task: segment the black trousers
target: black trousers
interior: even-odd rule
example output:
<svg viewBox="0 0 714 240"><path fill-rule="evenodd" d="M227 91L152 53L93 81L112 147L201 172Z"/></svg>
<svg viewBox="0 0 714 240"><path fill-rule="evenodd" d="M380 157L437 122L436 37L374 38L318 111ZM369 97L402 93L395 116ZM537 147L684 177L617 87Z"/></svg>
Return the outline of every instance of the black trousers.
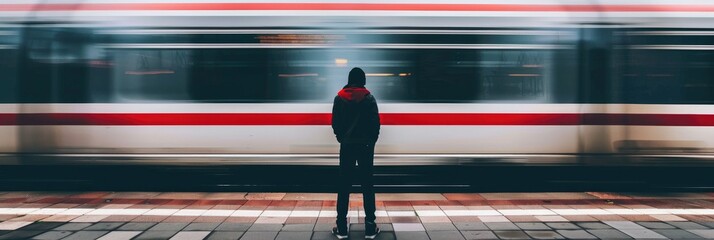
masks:
<svg viewBox="0 0 714 240"><path fill-rule="evenodd" d="M375 220L375 196L373 188L373 172L374 150L374 144L351 144L343 143L340 147L340 162L338 188L337 211L337 222L346 222L346 219L349 207L349 195L353 179L356 177L361 185L363 196L365 216L365 221L372 222ZM357 162L357 168L354 167Z"/></svg>

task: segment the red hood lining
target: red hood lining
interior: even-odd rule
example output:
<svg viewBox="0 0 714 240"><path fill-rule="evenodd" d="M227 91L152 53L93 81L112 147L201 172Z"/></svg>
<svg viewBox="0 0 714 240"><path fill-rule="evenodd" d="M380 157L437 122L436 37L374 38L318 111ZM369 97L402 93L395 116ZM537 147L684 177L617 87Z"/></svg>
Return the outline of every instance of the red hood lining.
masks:
<svg viewBox="0 0 714 240"><path fill-rule="evenodd" d="M362 87L346 87L339 91L338 94L339 97L347 101L355 101L359 102L363 100L366 96L370 94L370 93L366 88Z"/></svg>

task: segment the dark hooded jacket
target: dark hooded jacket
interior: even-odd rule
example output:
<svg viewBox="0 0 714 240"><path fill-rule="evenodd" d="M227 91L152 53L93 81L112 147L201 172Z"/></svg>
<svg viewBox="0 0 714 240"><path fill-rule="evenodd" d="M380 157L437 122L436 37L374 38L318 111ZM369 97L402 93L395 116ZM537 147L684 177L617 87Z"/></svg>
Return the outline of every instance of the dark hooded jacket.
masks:
<svg viewBox="0 0 714 240"><path fill-rule="evenodd" d="M334 100L332 112L332 127L335 135L340 143L355 143L374 144L378 138L380 127L380 118L376 100L367 89L361 86L354 86L348 85L338 92Z"/></svg>

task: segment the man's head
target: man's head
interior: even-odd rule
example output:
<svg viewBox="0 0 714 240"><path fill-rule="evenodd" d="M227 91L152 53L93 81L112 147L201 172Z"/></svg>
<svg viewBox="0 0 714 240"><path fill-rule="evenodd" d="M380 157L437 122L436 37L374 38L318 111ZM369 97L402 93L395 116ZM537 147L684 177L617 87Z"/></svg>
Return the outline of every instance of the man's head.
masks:
<svg viewBox="0 0 714 240"><path fill-rule="evenodd" d="M348 78L348 85L353 86L364 86L366 83L366 77L364 71L360 68L353 68L350 72Z"/></svg>

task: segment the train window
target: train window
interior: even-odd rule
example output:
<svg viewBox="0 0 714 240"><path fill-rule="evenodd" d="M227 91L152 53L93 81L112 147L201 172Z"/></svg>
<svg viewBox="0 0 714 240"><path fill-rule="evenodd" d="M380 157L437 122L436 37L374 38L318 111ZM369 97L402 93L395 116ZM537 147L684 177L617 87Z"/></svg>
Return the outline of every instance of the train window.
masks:
<svg viewBox="0 0 714 240"><path fill-rule="evenodd" d="M374 90L375 96L387 101L432 102L452 102L540 100L545 100L546 95L548 68L550 59L548 52L544 51L526 50L521 51L511 50L432 49L414 49L412 50L361 50L361 63L368 75L370 88Z"/></svg>
<svg viewBox="0 0 714 240"><path fill-rule="evenodd" d="M17 63L18 37L16 31L8 30L0 30L0 74L0 99L0 103L11 103L16 102L16 90L18 67Z"/></svg>
<svg viewBox="0 0 714 240"><path fill-rule="evenodd" d="M714 73L714 51L673 50L629 50L623 67L620 71L623 88L623 97L626 102L637 103L663 103L686 104L714 104L714 82L711 77Z"/></svg>
<svg viewBox="0 0 714 240"><path fill-rule="evenodd" d="M120 96L119 101L184 101L207 102L272 102L295 101L327 101L328 97L327 73L326 68L335 66L327 60L320 61L318 50L304 49L124 49L110 51L115 65L114 77Z"/></svg>

